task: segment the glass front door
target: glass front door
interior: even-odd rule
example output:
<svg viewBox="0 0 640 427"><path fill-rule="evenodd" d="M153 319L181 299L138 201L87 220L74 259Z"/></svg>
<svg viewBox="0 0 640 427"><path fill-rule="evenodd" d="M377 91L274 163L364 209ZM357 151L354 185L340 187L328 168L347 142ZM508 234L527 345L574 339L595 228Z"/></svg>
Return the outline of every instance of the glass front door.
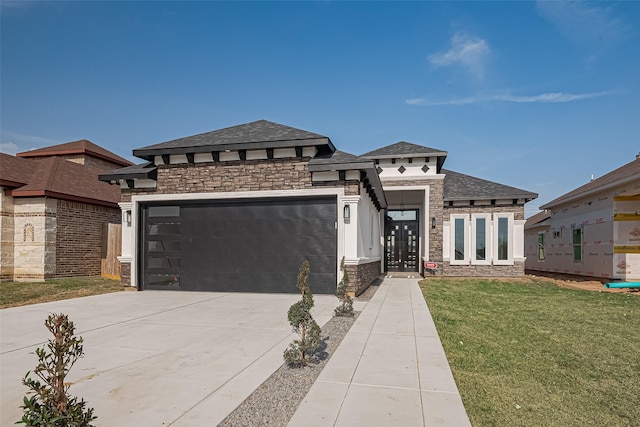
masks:
<svg viewBox="0 0 640 427"><path fill-rule="evenodd" d="M385 222L385 270L395 272L415 272L419 271L419 264L418 260L419 252L418 248L419 242L419 229L418 210L388 210Z"/></svg>

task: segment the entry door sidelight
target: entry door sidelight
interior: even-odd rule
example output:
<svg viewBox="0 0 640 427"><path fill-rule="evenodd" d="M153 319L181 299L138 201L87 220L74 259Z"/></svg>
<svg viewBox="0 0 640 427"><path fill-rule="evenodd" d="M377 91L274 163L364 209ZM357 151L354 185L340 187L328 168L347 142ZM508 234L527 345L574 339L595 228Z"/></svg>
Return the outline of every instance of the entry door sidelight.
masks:
<svg viewBox="0 0 640 427"><path fill-rule="evenodd" d="M417 210L403 211L388 211L385 226L385 267L387 271L408 272L417 272L419 265L418 259L419 227L418 214Z"/></svg>

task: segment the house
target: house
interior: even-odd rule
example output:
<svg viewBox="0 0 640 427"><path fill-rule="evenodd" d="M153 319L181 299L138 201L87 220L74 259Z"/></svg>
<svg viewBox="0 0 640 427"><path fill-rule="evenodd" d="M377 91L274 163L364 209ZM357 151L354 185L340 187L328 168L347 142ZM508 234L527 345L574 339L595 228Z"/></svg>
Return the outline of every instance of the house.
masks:
<svg viewBox="0 0 640 427"><path fill-rule="evenodd" d="M120 197L119 189L97 180L100 173L113 168L132 165L132 163L86 140L81 140L17 154L13 156L0 153L0 259L0 280L41 280L58 277L100 275L103 223L120 223L121 213L118 204Z"/></svg>
<svg viewBox="0 0 640 427"><path fill-rule="evenodd" d="M525 228L526 269L533 271L559 273L593 277L603 279L630 280L640 280L640 157L616 169L611 172L549 202L541 206L542 211L528 219Z"/></svg>
<svg viewBox="0 0 640 427"><path fill-rule="evenodd" d="M358 156L337 150L329 137L262 120L132 150L145 163L101 174L100 180L121 186L124 218L121 261L123 283L142 289L171 289L268 292L297 292L293 280L304 258L311 261L310 281L315 293L333 293L342 274L339 267L343 261L354 294L362 291L383 272L424 274L425 265L433 274L458 275L514 276L524 274L524 204L537 194L442 169L448 152L402 141Z"/></svg>

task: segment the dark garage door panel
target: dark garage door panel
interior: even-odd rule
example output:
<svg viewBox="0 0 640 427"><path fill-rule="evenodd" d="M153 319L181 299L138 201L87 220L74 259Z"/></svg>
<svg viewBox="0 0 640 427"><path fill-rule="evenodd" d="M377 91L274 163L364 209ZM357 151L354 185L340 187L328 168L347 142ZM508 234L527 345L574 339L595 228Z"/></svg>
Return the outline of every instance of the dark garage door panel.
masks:
<svg viewBox="0 0 640 427"><path fill-rule="evenodd" d="M316 199L281 199L237 201L201 204L185 204L180 207L181 249L180 288L190 290L272 292L300 292L296 287L297 274L304 259L308 259L311 267L309 283L314 293L334 293L336 288L337 241L336 220L336 198Z"/></svg>

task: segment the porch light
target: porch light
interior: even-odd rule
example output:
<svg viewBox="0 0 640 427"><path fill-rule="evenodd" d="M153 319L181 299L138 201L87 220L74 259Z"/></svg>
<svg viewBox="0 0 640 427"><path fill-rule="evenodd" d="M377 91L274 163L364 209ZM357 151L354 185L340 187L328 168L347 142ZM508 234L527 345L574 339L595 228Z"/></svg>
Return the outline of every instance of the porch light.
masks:
<svg viewBox="0 0 640 427"><path fill-rule="evenodd" d="M131 220L132 222L131 214L131 210L127 210L125 213L125 220L128 227L131 227Z"/></svg>
<svg viewBox="0 0 640 427"><path fill-rule="evenodd" d="M431 222L431 228L434 229L436 228L436 218L434 217L432 217Z"/></svg>
<svg viewBox="0 0 640 427"><path fill-rule="evenodd" d="M348 204L347 203L344 207L343 212L343 216L345 220L349 220L350 218L350 205Z"/></svg>

